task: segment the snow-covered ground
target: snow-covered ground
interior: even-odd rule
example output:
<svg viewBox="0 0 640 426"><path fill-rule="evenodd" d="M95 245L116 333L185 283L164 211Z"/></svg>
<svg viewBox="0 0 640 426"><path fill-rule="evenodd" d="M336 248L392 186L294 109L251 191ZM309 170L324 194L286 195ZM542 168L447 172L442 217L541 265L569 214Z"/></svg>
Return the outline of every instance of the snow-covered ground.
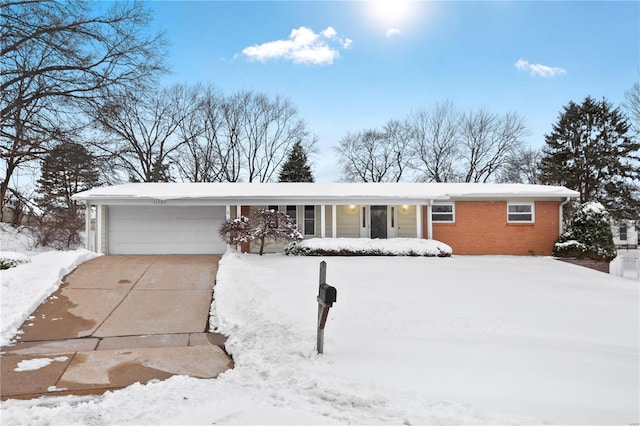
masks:
<svg viewBox="0 0 640 426"><path fill-rule="evenodd" d="M219 268L212 322L220 331L230 336L226 347L234 355L235 367L214 381L177 376L165 381L135 386L100 396L50 397L27 401L8 400L1 405L2 424L368 424L558 424L631 424L639 422L639 297L637 282L604 274L548 258L487 256L440 258L329 257L327 281L338 289L338 297L327 322L324 355L315 354L318 272L320 258L228 253Z"/></svg>

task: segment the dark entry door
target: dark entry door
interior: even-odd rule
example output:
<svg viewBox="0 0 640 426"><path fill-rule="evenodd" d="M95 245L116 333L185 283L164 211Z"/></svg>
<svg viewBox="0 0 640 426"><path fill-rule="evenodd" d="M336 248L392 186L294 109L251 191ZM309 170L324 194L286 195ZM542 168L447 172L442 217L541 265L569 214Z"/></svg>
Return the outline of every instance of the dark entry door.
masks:
<svg viewBox="0 0 640 426"><path fill-rule="evenodd" d="M387 206L370 206L371 216L371 239L380 238L387 238Z"/></svg>

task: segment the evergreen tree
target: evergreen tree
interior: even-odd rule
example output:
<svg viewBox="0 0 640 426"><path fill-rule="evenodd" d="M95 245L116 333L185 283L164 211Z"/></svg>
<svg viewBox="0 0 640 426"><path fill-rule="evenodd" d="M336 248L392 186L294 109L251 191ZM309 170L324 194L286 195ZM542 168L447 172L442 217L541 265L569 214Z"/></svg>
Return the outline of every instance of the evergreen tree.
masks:
<svg viewBox="0 0 640 426"><path fill-rule="evenodd" d="M610 217L603 205L597 202L588 202L581 205L575 213L567 229L560 237L558 241L554 246L552 254L559 257L589 258L595 260L612 261L617 255L617 251L614 244L610 223Z"/></svg>
<svg viewBox="0 0 640 426"><path fill-rule="evenodd" d="M51 245L68 248L79 242L79 233L84 227L84 208L70 197L76 193L89 189L98 184L98 173L94 158L90 152L82 145L71 142L63 142L53 148L43 160L41 166L41 176L38 182L37 192L41 195L36 201L42 213L39 240L40 245Z"/></svg>
<svg viewBox="0 0 640 426"><path fill-rule="evenodd" d="M279 177L279 182L314 182L314 178L310 167L308 163L307 155L300 141L297 141L293 146L286 161L283 165Z"/></svg>
<svg viewBox="0 0 640 426"><path fill-rule="evenodd" d="M551 133L545 136L545 145L541 162L541 182L547 184L562 185L580 192L580 202L595 201L601 202L614 219L636 219L640 214L640 200L638 196L638 184L640 180L640 143L631 136L630 124L624 114L604 99L599 102L588 96L580 105L573 102L566 105Z"/></svg>

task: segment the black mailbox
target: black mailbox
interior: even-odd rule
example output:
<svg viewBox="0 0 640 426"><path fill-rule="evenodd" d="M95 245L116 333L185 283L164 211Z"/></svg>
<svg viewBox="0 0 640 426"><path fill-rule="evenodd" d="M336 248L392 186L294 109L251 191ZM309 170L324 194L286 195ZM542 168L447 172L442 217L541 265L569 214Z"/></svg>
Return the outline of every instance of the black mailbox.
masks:
<svg viewBox="0 0 640 426"><path fill-rule="evenodd" d="M337 294L336 288L329 285L325 283L319 285L319 293L318 297L319 301L325 304L331 304L336 302Z"/></svg>

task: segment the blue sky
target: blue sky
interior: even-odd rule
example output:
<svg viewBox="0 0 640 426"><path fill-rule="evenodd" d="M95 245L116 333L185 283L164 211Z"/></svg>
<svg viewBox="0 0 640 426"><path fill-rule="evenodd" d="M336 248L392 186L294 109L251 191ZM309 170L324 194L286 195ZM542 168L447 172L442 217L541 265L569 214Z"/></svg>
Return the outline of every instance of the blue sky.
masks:
<svg viewBox="0 0 640 426"><path fill-rule="evenodd" d="M625 92L640 78L640 2L522 1L494 2L409 2L383 0L379 1L197 1L162 1L148 3L154 14L154 26L165 31L170 44L168 61L173 73L166 77L164 83L211 83L226 94L247 90L288 97L320 140L314 166L317 181L333 181L340 176L332 149L347 132L382 127L388 119L403 119L410 111L429 107L440 101L451 99L461 109L467 111L483 107L498 113L516 111L525 117L531 133L525 142L539 148L564 105L573 100L579 102L587 96L605 97L618 106L623 101Z"/></svg>

